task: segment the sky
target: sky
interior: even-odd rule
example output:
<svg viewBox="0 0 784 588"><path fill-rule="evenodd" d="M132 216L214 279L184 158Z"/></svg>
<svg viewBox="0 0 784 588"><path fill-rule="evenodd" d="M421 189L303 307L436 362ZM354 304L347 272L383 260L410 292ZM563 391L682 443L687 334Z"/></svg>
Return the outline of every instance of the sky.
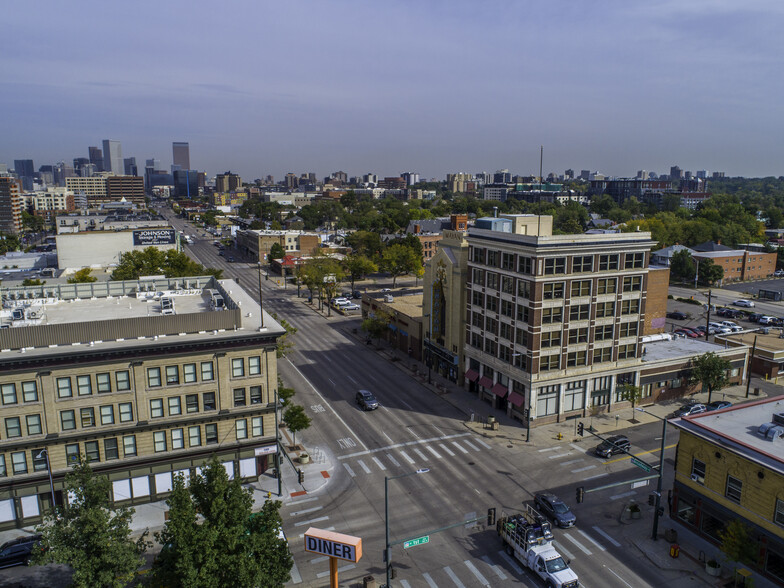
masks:
<svg viewBox="0 0 784 588"><path fill-rule="evenodd" d="M120 140L124 157L135 156L140 166L154 156L168 169L173 141L189 141L192 167L212 175L230 170L249 180L272 174L278 181L288 172L314 172L320 178L340 169L352 175L396 176L407 171L442 180L447 173L508 170L522 174L538 174L540 146L544 147L544 173L586 169L627 178L642 169L666 174L674 164L685 170L724 171L728 176L783 176L784 3L779 0L676 0L575 2L564 0L286 0L80 2L38 0L5 6L0 44L0 163L32 158L36 166L88 156L88 145L100 146L103 139Z"/></svg>

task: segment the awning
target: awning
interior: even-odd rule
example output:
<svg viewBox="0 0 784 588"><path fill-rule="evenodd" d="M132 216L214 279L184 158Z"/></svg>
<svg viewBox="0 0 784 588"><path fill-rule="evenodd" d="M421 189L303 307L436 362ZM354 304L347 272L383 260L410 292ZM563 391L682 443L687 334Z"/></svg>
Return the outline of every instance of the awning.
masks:
<svg viewBox="0 0 784 588"><path fill-rule="evenodd" d="M492 379L488 377L484 376L479 380L478 384L483 387L488 389L492 388L493 384Z"/></svg>
<svg viewBox="0 0 784 588"><path fill-rule="evenodd" d="M515 406L518 407L522 406L525 397L513 391L511 391L507 400Z"/></svg>
<svg viewBox="0 0 784 588"><path fill-rule="evenodd" d="M508 391L508 387L505 385L497 383L492 387L491 392L500 398L504 398Z"/></svg>
<svg viewBox="0 0 784 588"><path fill-rule="evenodd" d="M476 370L470 369L465 372L465 378L472 382L474 382L478 379L479 375L479 374Z"/></svg>

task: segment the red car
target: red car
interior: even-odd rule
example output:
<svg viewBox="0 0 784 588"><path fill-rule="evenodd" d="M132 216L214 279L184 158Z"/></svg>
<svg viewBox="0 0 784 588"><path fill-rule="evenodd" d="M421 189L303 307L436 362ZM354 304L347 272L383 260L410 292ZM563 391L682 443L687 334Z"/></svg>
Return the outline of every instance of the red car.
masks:
<svg viewBox="0 0 784 588"><path fill-rule="evenodd" d="M679 329L674 332L677 334L682 334L689 338L696 338L700 337L695 332L682 329Z"/></svg>

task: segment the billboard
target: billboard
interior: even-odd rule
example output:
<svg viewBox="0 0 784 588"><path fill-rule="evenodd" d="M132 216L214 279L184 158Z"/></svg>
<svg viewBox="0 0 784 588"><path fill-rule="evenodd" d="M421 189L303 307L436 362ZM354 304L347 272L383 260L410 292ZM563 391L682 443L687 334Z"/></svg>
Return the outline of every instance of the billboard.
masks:
<svg viewBox="0 0 784 588"><path fill-rule="evenodd" d="M176 233L174 229L148 229L144 230L133 230L133 242L134 246L147 246L174 245L176 241Z"/></svg>

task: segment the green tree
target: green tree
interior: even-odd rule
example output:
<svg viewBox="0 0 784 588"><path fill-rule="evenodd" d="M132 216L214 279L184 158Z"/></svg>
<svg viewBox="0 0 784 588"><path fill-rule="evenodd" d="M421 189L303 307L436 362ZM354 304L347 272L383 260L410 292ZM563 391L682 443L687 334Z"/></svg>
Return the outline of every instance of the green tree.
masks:
<svg viewBox="0 0 784 588"><path fill-rule="evenodd" d="M43 550L35 555L33 560L36 565L54 562L69 565L73 570L72 585L78 588L111 587L121 588L127 586L144 561L142 555L148 547L146 532L135 542L131 537L130 523L135 510L127 507L112 508L110 504L111 484L108 477L94 474L87 461L80 457L66 477L64 494L70 496L68 509L58 508L55 513L48 515L42 525L36 529L42 534Z"/></svg>
<svg viewBox="0 0 784 588"><path fill-rule="evenodd" d="M163 251L153 247L148 247L140 251L132 251L122 254L118 265L111 275L111 280L135 280L141 276L162 274L168 277L180 277L212 275L219 279L222 275L222 270L216 269L207 269L190 259L185 253L174 250Z"/></svg>
<svg viewBox="0 0 784 588"><path fill-rule="evenodd" d="M673 254L670 263L670 270L672 278L683 281L693 281L696 268L695 263L689 250L687 249L683 249Z"/></svg>
<svg viewBox="0 0 784 588"><path fill-rule="evenodd" d="M718 282L723 279L723 267L715 263L709 259L705 258L699 260L698 277L698 281L701 285L710 286Z"/></svg>
<svg viewBox="0 0 784 588"><path fill-rule="evenodd" d="M748 526L738 519L733 519L726 526L723 531L719 531L719 537L721 541L721 549L729 561L736 562L740 564L754 566L758 565L758 546L754 540Z"/></svg>
<svg viewBox="0 0 784 588"><path fill-rule="evenodd" d="M273 243L270 249L268 256L268 262L272 262L272 260L277 259L282 259L285 255L285 251L283 247L278 243Z"/></svg>
<svg viewBox="0 0 784 588"><path fill-rule="evenodd" d="M363 331L367 332L369 337L377 340L383 336L388 330L392 318L390 314L379 310L362 321L361 328Z"/></svg>
<svg viewBox="0 0 784 588"><path fill-rule="evenodd" d="M27 278L25 278L22 283L23 288L24 287L31 286L40 286L45 284L46 282L39 279Z"/></svg>
<svg viewBox="0 0 784 588"><path fill-rule="evenodd" d="M713 352L708 352L691 359L691 366L690 383L695 384L702 382L703 390L706 386L709 394L707 403L711 402L712 392L721 390L728 382L727 372L732 368L730 362Z"/></svg>
<svg viewBox="0 0 784 588"><path fill-rule="evenodd" d="M10 252L19 250L20 246L20 241L18 235L4 233L0 230L0 255Z"/></svg>
<svg viewBox="0 0 784 588"><path fill-rule="evenodd" d="M97 278L91 275L91 268L83 268L74 273L72 277L68 278L67 283L87 283L96 282Z"/></svg>
<svg viewBox="0 0 784 588"><path fill-rule="evenodd" d="M365 277L368 274L373 273L378 271L378 266L370 259L364 255L356 254L352 254L344 258L343 263L351 282L351 289L354 290L355 280Z"/></svg>
<svg viewBox="0 0 784 588"><path fill-rule="evenodd" d="M401 244L395 244L389 246L382 254L381 268L391 274L393 278L393 286L394 288L398 276L417 272L422 266L422 260L421 256L417 256L416 252L411 248Z"/></svg>
<svg viewBox="0 0 784 588"><path fill-rule="evenodd" d="M304 407L297 405L290 405L283 413L283 421L292 434L292 441L296 446L296 433L310 427L311 423L311 419L306 415Z"/></svg>
<svg viewBox="0 0 784 588"><path fill-rule="evenodd" d="M288 406L290 401L295 394L294 388L289 388L284 386L283 380L278 376L278 397L280 401L280 405L284 407Z"/></svg>
<svg viewBox="0 0 784 588"><path fill-rule="evenodd" d="M217 457L213 457L199 474L192 476L187 487L182 475L175 476L173 490L167 502L169 509L169 519L160 533L156 533L156 539L164 546L153 564L152 585L173 588L265 587L280 587L289 580L293 562L285 539L278 538L281 521L279 513L280 501L266 500L259 513L252 513L253 503L252 490L244 488L237 477L231 480Z"/></svg>
<svg viewBox="0 0 784 588"><path fill-rule="evenodd" d="M279 322L286 332L277 338L276 356L280 358L284 357L289 350L293 348L293 342L289 339L289 335L293 335L297 332L297 328L281 317L279 317L277 313L272 313L271 315L275 320Z"/></svg>
<svg viewBox="0 0 784 588"><path fill-rule="evenodd" d="M632 421L636 422L635 417L635 406L642 396L642 388L627 382L620 386L620 391L622 400L628 401L631 403L632 413Z"/></svg>
<svg viewBox="0 0 784 588"><path fill-rule="evenodd" d="M45 227L45 222L43 218L37 215L32 214L25 210L23 210L21 214L22 220L22 224L25 229L36 232L43 230Z"/></svg>

